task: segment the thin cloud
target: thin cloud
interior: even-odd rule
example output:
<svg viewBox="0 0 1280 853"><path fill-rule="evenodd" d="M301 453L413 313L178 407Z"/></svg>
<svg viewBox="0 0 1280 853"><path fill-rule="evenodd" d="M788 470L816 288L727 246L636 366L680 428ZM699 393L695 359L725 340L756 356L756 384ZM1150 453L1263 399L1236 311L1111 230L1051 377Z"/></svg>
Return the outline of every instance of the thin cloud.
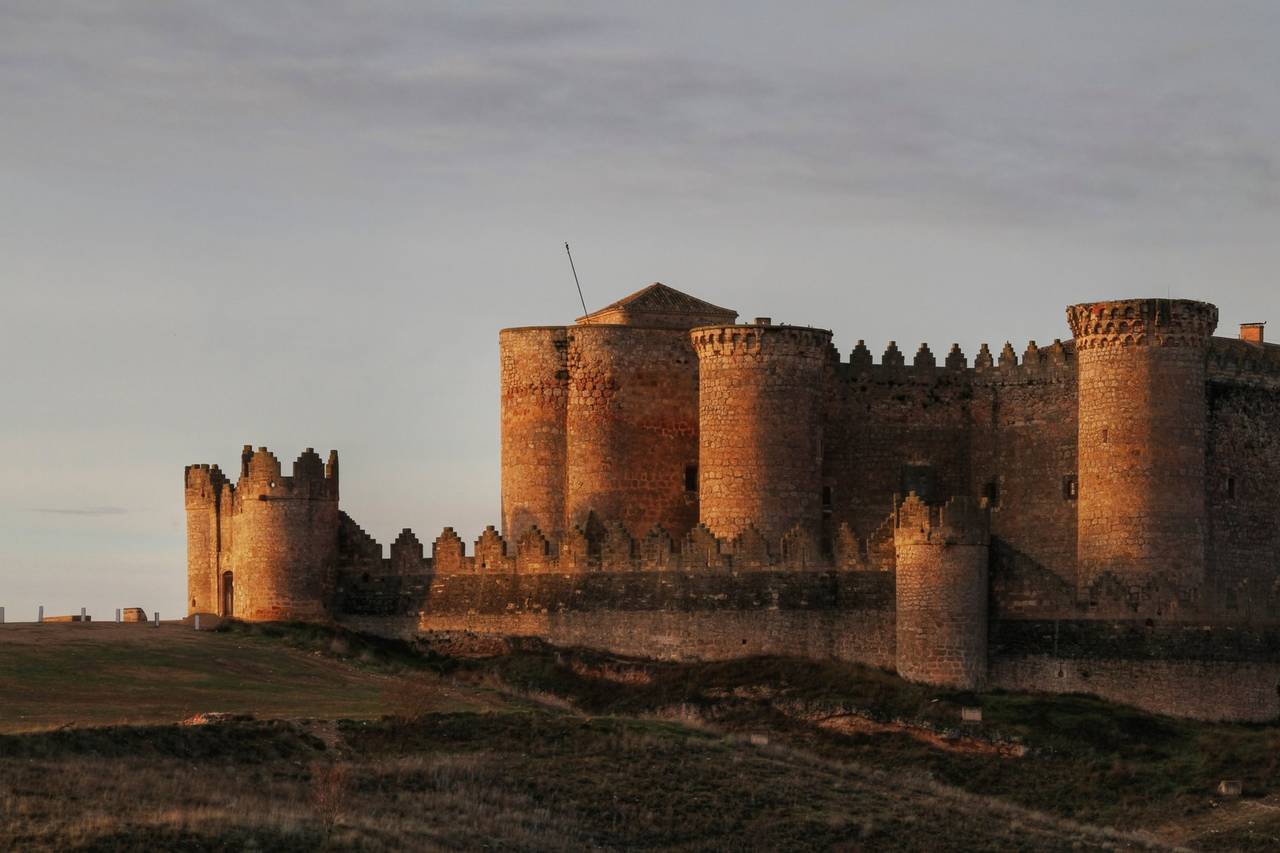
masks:
<svg viewBox="0 0 1280 853"><path fill-rule="evenodd" d="M81 516L110 516L127 514L129 510L123 507L109 506L99 506L97 507L37 507L27 508L28 512L47 514Z"/></svg>

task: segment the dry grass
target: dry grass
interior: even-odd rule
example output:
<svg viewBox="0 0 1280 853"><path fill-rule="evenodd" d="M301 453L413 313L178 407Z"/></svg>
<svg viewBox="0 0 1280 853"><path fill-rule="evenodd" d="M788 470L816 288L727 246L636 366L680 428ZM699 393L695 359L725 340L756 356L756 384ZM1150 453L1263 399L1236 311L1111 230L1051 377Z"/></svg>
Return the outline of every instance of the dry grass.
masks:
<svg viewBox="0 0 1280 853"><path fill-rule="evenodd" d="M264 724L222 724L229 751L218 759L193 762L168 754L186 749L179 741L129 761L99 757L51 743L52 734L24 738L28 752L47 751L45 758L0 758L0 836L14 849L356 849L360 850L505 849L537 850L628 849L845 849L974 849L1002 850L1141 849L1144 840L1060 821L1031 811L972 797L944 785L834 762L784 748L757 749L688 731L677 725L613 720L587 721L546 712L430 716L414 721L354 722L341 725L343 758L338 759L302 725L273 730L284 741L278 758L234 752L235 733Z"/></svg>
<svg viewBox="0 0 1280 853"><path fill-rule="evenodd" d="M184 625L87 624L7 624L0 629L0 733L44 730L64 726L136 725L174 721L210 711L250 714L263 718L371 718L400 711L403 689L402 668L344 659L342 635L333 638L334 649L295 646L260 631L197 632ZM487 708L492 701L454 690L429 669L410 673L427 687L418 691L417 712Z"/></svg>
<svg viewBox="0 0 1280 853"><path fill-rule="evenodd" d="M655 664L512 641L505 655L483 659L443 658L340 631L313 627L239 626L218 634L124 626L125 633L61 626L2 647L0 678L28 681L17 707L38 699L48 726L131 713L138 719L179 719L190 707L315 719L65 730L0 738L0 849L385 850L481 849L562 850L599 849L1087 850L1098 849L1275 849L1280 832L1280 727L1194 724L1154 717L1081 697L957 696L906 684L886 674L839 664L765 660L703 664ZM1247 781L1245 800L1216 801L1211 788L1227 770ZM956 730L959 706L982 704L984 725ZM80 679L87 662L134 680ZM1025 744L1026 755L1012 760L1002 752L1009 743ZM0 726L14 706L0 703Z"/></svg>

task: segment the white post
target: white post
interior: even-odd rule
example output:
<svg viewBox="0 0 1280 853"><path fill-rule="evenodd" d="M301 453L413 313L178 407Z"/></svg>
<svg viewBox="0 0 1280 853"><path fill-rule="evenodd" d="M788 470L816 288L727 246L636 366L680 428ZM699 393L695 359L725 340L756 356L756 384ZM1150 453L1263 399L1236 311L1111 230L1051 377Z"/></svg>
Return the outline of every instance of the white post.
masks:
<svg viewBox="0 0 1280 853"><path fill-rule="evenodd" d="M198 613L194 615L194 630L199 631L200 629L200 614ZM0 609L0 624L3 620L3 612L1 607Z"/></svg>
<svg viewBox="0 0 1280 853"><path fill-rule="evenodd" d="M154 614L154 627L160 627L160 615L157 610Z"/></svg>
<svg viewBox="0 0 1280 853"><path fill-rule="evenodd" d="M115 612L115 620L117 624L122 623L122 610L118 607Z"/></svg>
<svg viewBox="0 0 1280 853"><path fill-rule="evenodd" d="M38 609L38 616L37 623L41 625L44 621L44 606L40 605Z"/></svg>
<svg viewBox="0 0 1280 853"><path fill-rule="evenodd" d="M86 608L82 606L80 616L80 622L82 623L86 622Z"/></svg>
<svg viewBox="0 0 1280 853"><path fill-rule="evenodd" d="M5 619L4 618L5 614L5 610L3 606L0 606L0 624L4 624Z"/></svg>

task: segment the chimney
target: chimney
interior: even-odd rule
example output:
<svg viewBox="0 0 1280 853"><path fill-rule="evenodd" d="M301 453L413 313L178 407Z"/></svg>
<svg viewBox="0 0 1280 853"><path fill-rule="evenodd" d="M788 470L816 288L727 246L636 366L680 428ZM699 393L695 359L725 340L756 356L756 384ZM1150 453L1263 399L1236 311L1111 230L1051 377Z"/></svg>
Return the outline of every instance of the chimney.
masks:
<svg viewBox="0 0 1280 853"><path fill-rule="evenodd" d="M753 325L760 326L767 326L772 325L772 320L768 317L756 317L753 321Z"/></svg>
<svg viewBox="0 0 1280 853"><path fill-rule="evenodd" d="M1241 323L1239 337L1242 341L1258 346L1262 346L1264 342L1264 330L1265 322L1257 322L1253 323Z"/></svg>

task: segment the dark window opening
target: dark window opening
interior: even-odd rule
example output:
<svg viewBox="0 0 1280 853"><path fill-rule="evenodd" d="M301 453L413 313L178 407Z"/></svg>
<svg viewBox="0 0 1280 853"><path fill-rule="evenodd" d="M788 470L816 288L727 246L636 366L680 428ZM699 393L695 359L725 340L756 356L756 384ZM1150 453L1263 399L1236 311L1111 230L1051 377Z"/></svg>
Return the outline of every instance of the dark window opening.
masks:
<svg viewBox="0 0 1280 853"><path fill-rule="evenodd" d="M993 507L999 504L999 485L997 480L991 480L984 484L982 491L982 497L986 499L989 505Z"/></svg>
<svg viewBox="0 0 1280 853"><path fill-rule="evenodd" d="M1062 485L1063 487L1063 498L1066 500L1074 500L1078 498L1078 478L1074 475L1067 475L1063 477Z"/></svg>
<svg viewBox="0 0 1280 853"><path fill-rule="evenodd" d="M903 465L900 471L899 494L905 497L913 491L919 499L925 503L933 504L939 502L941 498L936 469L930 464L926 463L908 463Z"/></svg>
<svg viewBox="0 0 1280 853"><path fill-rule="evenodd" d="M698 466L695 464L685 466L684 479L685 490L689 492L694 492L698 491Z"/></svg>
<svg viewBox="0 0 1280 853"><path fill-rule="evenodd" d="M370 574L367 572L362 573L362 582L367 583L370 581Z"/></svg>
<svg viewBox="0 0 1280 853"><path fill-rule="evenodd" d="M1108 429L1103 427L1101 434L1101 443L1105 444L1108 443Z"/></svg>
<svg viewBox="0 0 1280 853"><path fill-rule="evenodd" d="M1234 477L1228 477L1226 483L1226 488L1227 498L1233 501L1236 497L1236 485Z"/></svg>
<svg viewBox="0 0 1280 853"><path fill-rule="evenodd" d="M829 512L832 510L833 504L833 491L831 486L824 486L822 489L822 507L824 511Z"/></svg>
<svg viewBox="0 0 1280 853"><path fill-rule="evenodd" d="M222 616L231 618L234 614L234 603L233 576L232 572L228 571L223 574L222 594Z"/></svg>

